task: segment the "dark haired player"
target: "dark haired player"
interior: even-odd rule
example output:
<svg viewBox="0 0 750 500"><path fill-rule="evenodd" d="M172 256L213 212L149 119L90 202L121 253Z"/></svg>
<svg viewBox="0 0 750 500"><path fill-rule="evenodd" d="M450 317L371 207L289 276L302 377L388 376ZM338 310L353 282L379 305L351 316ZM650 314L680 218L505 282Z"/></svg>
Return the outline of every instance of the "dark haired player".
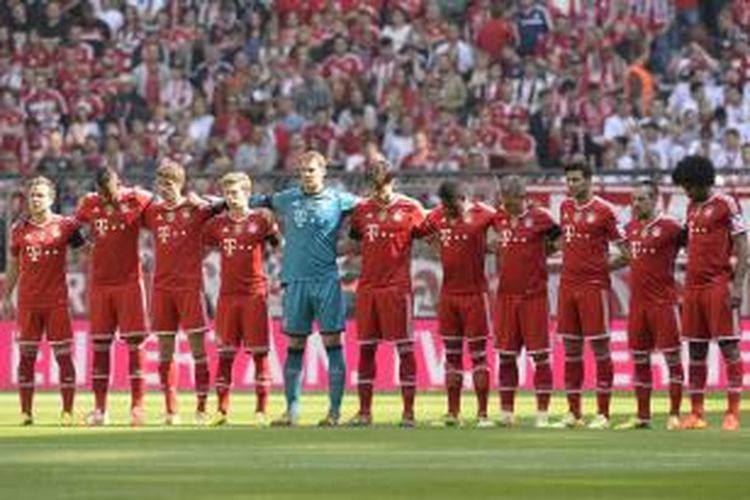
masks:
<svg viewBox="0 0 750 500"><path fill-rule="evenodd" d="M670 405L667 430L680 429L679 415L682 397L684 373L682 364L677 294L674 276L676 258L685 240L685 234L681 224L674 218L657 210L659 191L654 181L643 181L635 187L632 198L633 218L627 225L625 230L630 268L630 297L628 321L628 339L634 362L634 382L637 405L637 416L615 427L619 429L642 429L651 427L651 416L650 403L652 387L652 375L651 356L654 351L662 352L668 368Z"/></svg>
<svg viewBox="0 0 750 500"><path fill-rule="evenodd" d="M410 266L412 245L417 229L424 221L424 211L417 201L395 192L392 168L385 160L379 160L368 166L367 175L371 189L370 196L356 205L350 220L351 236L360 242L362 269L356 296L356 314L359 345L358 389L360 409L348 424L358 426L370 425L372 420L371 407L376 369L376 353L379 341L391 341L395 344L399 358L399 377L403 401L402 426L409 427L414 426L414 404L416 385L416 366L412 325L412 299Z"/></svg>
<svg viewBox="0 0 750 500"><path fill-rule="evenodd" d="M618 227L615 209L610 203L592 193L592 170L586 163L577 162L565 166L565 180L569 196L560 206L560 223L562 234L558 240L558 244L562 251L562 268L558 302L557 332L563 340L565 351L565 385L570 413L555 427L568 428L583 427L581 396L584 377L584 341L588 339L596 359L596 373L597 415L587 426L593 429L605 429L610 427L609 415L613 374L613 367L610 349L609 314L610 268L609 257L609 242L616 242L622 244L623 236Z"/></svg>
<svg viewBox="0 0 750 500"><path fill-rule="evenodd" d="M489 374L486 356L486 342L491 328L488 286L485 271L485 257L487 249L487 232L493 225L495 214L494 209L482 203L470 201L459 182L447 181L439 186L440 205L429 213L418 233L421 236L433 236L439 246L443 273L443 278L438 309L439 331L444 343L446 355L446 386L448 398L448 410L443 422L446 426L460 426L460 401L464 375L463 368L463 343L466 338L473 365L473 381L478 404L477 427L490 427L494 424L487 417L487 403L489 387Z"/></svg>
<svg viewBox="0 0 750 500"><path fill-rule="evenodd" d="M139 253L139 236L142 214L153 198L150 193L137 189L123 187L118 174L112 168L103 168L95 174L96 191L81 197L75 216L80 223L88 226L92 244L89 304L90 334L93 346L92 384L95 400L94 410L87 417L88 425L98 426L107 423L107 399L110 377L111 344L116 334L127 343L129 352L128 371L131 388L131 402L130 423L134 426L142 425L144 419L143 406L144 384L142 369L142 353L141 346L147 334L145 299Z"/></svg>
<svg viewBox="0 0 750 500"><path fill-rule="evenodd" d="M740 397L743 384L743 367L739 343L740 338L739 311L744 293L743 287L748 265L747 231L739 206L733 198L714 191L715 171L711 160L700 156L688 156L679 162L673 174L674 183L682 187L690 200L687 211L687 250L688 258L682 312L683 337L688 341L691 412L682 422L683 429L705 429L708 425L705 419L704 401L707 373L707 360L709 341L716 340L724 358L728 384L727 407L723 422L723 430L737 430L740 425Z"/></svg>

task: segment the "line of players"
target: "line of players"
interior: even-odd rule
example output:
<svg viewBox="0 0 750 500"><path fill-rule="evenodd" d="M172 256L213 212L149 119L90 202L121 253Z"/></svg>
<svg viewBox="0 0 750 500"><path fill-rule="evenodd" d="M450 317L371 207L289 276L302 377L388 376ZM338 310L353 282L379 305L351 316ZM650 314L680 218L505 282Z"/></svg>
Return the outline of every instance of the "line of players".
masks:
<svg viewBox="0 0 750 500"><path fill-rule="evenodd" d="M686 226L657 210L658 186L643 181L634 189L632 222L621 233L613 206L592 193L592 171L584 164L570 164L564 170L569 196L561 205L558 225L548 211L528 201L522 179L511 175L501 180L500 204L495 208L469 199L459 182L444 182L439 189L440 206L426 214L417 202L395 191L393 172L384 160L368 166L369 197L362 199L325 185L325 159L314 151L302 156L298 187L265 196L250 196L251 184L246 174L232 173L221 178L224 202L212 202L182 192L186 179L182 167L169 161L157 169L157 195L120 186L116 173L105 169L97 177L98 192L83 197L74 218L51 214L54 186L43 177L32 180L28 188L29 218L13 227L4 306L11 313L11 293L20 274L18 309L20 356L18 375L23 424L32 424L33 369L39 343L45 330L60 367L64 424L71 424L75 372L70 357L70 331L65 284L65 247L84 245L79 226L89 225L92 258L90 310L95 408L88 418L92 425L105 424L110 348L116 332L130 347L131 423L138 426L144 421L140 347L147 334L144 299L138 254L138 236L141 225L153 232L156 251L150 327L159 338L159 375L165 399L165 425L177 422L173 356L177 329L187 333L195 363L196 422L219 425L227 422L233 360L241 346L251 353L256 367L256 419L263 424L270 381L267 360L269 336L263 254L266 242L277 246L283 232L282 274L284 331L289 340L284 372L287 411L273 425L295 425L299 419L302 360L306 341L317 321L329 360L329 410L319 425L338 425L346 373L341 348L344 308L336 263L338 235L345 217L363 262L355 306L359 347L358 384L359 412L347 423L358 426L371 425L377 344L389 340L397 347L403 404L402 427L415 426L416 365L411 325L410 259L413 240L423 238L439 249L443 278L438 310L439 331L445 346L448 411L441 424L459 426L464 339L472 359L472 376L478 403L477 426L495 426L488 416L489 373L486 358L486 341L493 333L499 357L500 424L511 427L518 379L517 355L524 346L534 361L538 427L585 427L581 407L584 341L588 338L596 359L597 414L586 426L599 429L611 427L609 412L613 373L609 344L608 295L611 269L631 264L631 297L628 333L634 360L637 416L617 427L650 427L651 352L663 352L670 375L670 428L705 429L704 399L708 341L717 340L726 363L729 403L722 426L730 431L739 427L739 402L743 376L739 345L739 311L747 265L746 231L736 201L713 191L714 168L705 157L687 157L674 172L674 183L683 187L690 199ZM562 269L558 308L558 331L565 348L565 384L569 413L559 422L549 422L548 411L553 384L548 330L547 255L562 251ZM216 379L219 411L210 419L205 408L210 381L204 345L208 322L203 304L201 265L206 245L221 252L221 284L216 321L219 357ZM691 413L679 420L684 378L680 351L680 322L689 347ZM496 253L499 279L493 331L484 262L488 250ZM688 266L680 314L674 278L676 256L687 244ZM620 249L610 256L610 241ZM496 241L487 241L492 228Z"/></svg>

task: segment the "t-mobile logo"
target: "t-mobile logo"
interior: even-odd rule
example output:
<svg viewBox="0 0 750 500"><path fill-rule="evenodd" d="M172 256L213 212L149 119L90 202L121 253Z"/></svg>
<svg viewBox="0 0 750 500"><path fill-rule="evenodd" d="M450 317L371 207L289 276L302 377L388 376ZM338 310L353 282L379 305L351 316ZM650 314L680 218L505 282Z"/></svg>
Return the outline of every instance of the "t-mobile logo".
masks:
<svg viewBox="0 0 750 500"><path fill-rule="evenodd" d="M440 240L442 245L448 245L450 240L452 236L452 230L450 229L441 229L440 232Z"/></svg>
<svg viewBox="0 0 750 500"><path fill-rule="evenodd" d="M564 225L563 228L563 234L566 242L570 242L574 239L576 235L576 231L574 226L572 225Z"/></svg>
<svg viewBox="0 0 750 500"><path fill-rule="evenodd" d="M160 226L157 230L157 237L160 241L162 244L166 244L170 237L170 227L168 226Z"/></svg>
<svg viewBox="0 0 750 500"><path fill-rule="evenodd" d="M40 255L41 257L42 252L41 248L36 246L29 246L31 247L27 247L27 253L29 257L32 262L36 262L39 261Z"/></svg>
<svg viewBox="0 0 750 500"><path fill-rule="evenodd" d="M507 247L512 240L512 230L508 229L504 229L500 232L499 236L500 242L502 247Z"/></svg>
<svg viewBox="0 0 750 500"><path fill-rule="evenodd" d="M378 237L379 233L379 228L377 224L368 224L366 227L366 236L368 240L372 242L373 241Z"/></svg>
<svg viewBox="0 0 750 500"><path fill-rule="evenodd" d="M97 233L102 236L107 233L108 227L108 223L107 219L96 219L94 222L94 227Z"/></svg>
<svg viewBox="0 0 750 500"><path fill-rule="evenodd" d="M237 247L237 240L234 238L225 238L222 242L223 249L226 255L232 256L235 251Z"/></svg>

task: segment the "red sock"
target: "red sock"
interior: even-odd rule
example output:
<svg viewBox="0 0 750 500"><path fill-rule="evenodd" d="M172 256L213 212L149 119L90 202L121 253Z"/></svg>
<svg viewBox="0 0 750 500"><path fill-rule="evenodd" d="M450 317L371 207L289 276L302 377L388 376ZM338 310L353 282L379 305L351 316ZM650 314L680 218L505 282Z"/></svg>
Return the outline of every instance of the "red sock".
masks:
<svg viewBox="0 0 750 500"><path fill-rule="evenodd" d="M650 361L647 357L644 361L635 361L634 371L635 377L635 391L637 402L637 415L640 420L650 420L651 416L650 407L650 402L652 387L652 374Z"/></svg>
<svg viewBox="0 0 750 500"><path fill-rule="evenodd" d="M487 413L489 386L489 372L486 359L486 337L469 339L468 345L472 361L472 375L474 388L477 399L477 414L479 418L487 418Z"/></svg>
<svg viewBox="0 0 750 500"><path fill-rule="evenodd" d="M56 360L59 368L60 384L60 391L62 399L63 412L72 412L74 403L76 379L76 372L69 349L56 354Z"/></svg>
<svg viewBox="0 0 750 500"><path fill-rule="evenodd" d="M413 419L414 413L414 405L416 389L416 362L413 350L413 343L409 342L398 345L399 355L399 377L401 388L403 407L403 414Z"/></svg>
<svg viewBox="0 0 750 500"><path fill-rule="evenodd" d="M553 372L548 358L543 361L537 362L535 366L534 381L536 391L537 409L540 412L547 412L549 408L551 394L553 387Z"/></svg>
<svg viewBox="0 0 750 500"><path fill-rule="evenodd" d="M377 341L370 343L361 343L359 347L358 379L359 413L363 415L371 415L371 410L373 395L374 380L376 376L376 363Z"/></svg>
<svg viewBox="0 0 750 500"><path fill-rule="evenodd" d="M609 418L610 412L611 391L613 382L613 365L611 357L608 353L607 356L601 359L597 359L596 364L597 392L597 413Z"/></svg>
<svg viewBox="0 0 750 500"><path fill-rule="evenodd" d="M499 387L501 410L510 413L514 412L514 406L515 392L517 388L519 376L518 371L517 360L515 356L507 356L501 354L499 364Z"/></svg>
<svg viewBox="0 0 750 500"><path fill-rule="evenodd" d="M35 382L34 378L35 374L34 372L37 355L36 349L33 352L21 350L20 357L17 369L17 374L20 404L22 413L32 415L34 388Z"/></svg>
<svg viewBox="0 0 750 500"><path fill-rule="evenodd" d="M130 380L131 392L131 409L142 408L144 395L144 380L142 370L142 350L140 344L129 344L128 372Z"/></svg>
<svg viewBox="0 0 750 500"><path fill-rule="evenodd" d="M707 375L707 368L705 359L698 361L690 360L689 367L689 371L690 379L689 383L690 389L691 412L702 419L704 415L704 398Z"/></svg>
<svg viewBox="0 0 750 500"><path fill-rule="evenodd" d="M194 360L194 381L196 396L197 398L196 411L201 413L206 411L206 404L210 383L210 374L207 359L205 356Z"/></svg>
<svg viewBox="0 0 750 500"><path fill-rule="evenodd" d="M168 361L160 360L158 369L160 382L165 401L165 410L167 414L176 414L177 412L176 376L174 361L171 359Z"/></svg>
<svg viewBox="0 0 750 500"><path fill-rule="evenodd" d="M446 355L445 379L448 399L448 414L452 416L456 416L460 415L461 405L461 394L463 382L462 338L450 339L444 339Z"/></svg>
<svg viewBox="0 0 750 500"><path fill-rule="evenodd" d="M573 414L578 420L582 417L581 401L581 391L583 383L583 376L584 374L582 357L570 358L566 356L564 377L565 379L566 397L568 402L569 412Z"/></svg>
<svg viewBox="0 0 750 500"><path fill-rule="evenodd" d="M681 362L668 365L670 384L669 382L670 415L678 416L680 413L684 380L684 370Z"/></svg>
<svg viewBox="0 0 750 500"><path fill-rule="evenodd" d="M726 363L727 385L728 383L727 394L727 412L739 416L740 410L741 393L743 385L743 366L741 358L736 360L728 361Z"/></svg>
<svg viewBox="0 0 750 500"><path fill-rule="evenodd" d="M233 364L235 356L235 351L231 350L221 350L219 353L219 359L216 380L216 386L218 405L218 411L225 415L229 413L230 397L230 392L232 384L233 368Z"/></svg>
<svg viewBox="0 0 750 500"><path fill-rule="evenodd" d="M255 373L256 413L265 413L267 408L267 404L271 382L268 358L268 351L253 353L253 359L255 367Z"/></svg>
<svg viewBox="0 0 750 500"><path fill-rule="evenodd" d="M92 388L95 399L95 409L106 413L107 405L107 398L110 375L110 362L111 357L110 353L111 341L107 340L105 341L96 341L93 343Z"/></svg>

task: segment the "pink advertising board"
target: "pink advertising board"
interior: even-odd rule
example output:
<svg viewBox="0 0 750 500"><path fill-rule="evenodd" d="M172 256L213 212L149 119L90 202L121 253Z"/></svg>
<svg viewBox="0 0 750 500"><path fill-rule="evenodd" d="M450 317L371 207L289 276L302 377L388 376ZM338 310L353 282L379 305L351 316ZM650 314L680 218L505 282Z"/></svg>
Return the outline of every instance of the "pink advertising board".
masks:
<svg viewBox="0 0 750 500"><path fill-rule="evenodd" d="M420 390L434 390L443 388L443 347L438 335L436 320L416 320L414 329L418 371L418 386ZM0 390L13 390L16 386L15 368L18 357L17 345L13 341L16 327L14 322L0 322ZM612 327L613 342L612 347L615 370L615 389L629 389L632 385L632 365L622 321L614 321ZM305 362L304 385L307 390L325 389L327 383L325 351L319 338L316 334L309 341ZM90 387L91 354L86 321L74 321L74 357L78 372L78 382L81 387ZM391 345L384 344L379 348L377 388L381 390L393 390L397 388L397 358ZM282 386L282 380L285 340L280 330L280 321L275 321L270 365L275 388ZM39 388L54 388L58 382L57 370L46 344L41 350L37 364L36 379ZM345 339L348 387L355 388L357 379L356 325L349 322ZM192 388L192 363L187 342L182 338L176 357L180 388L187 389ZM113 386L117 389L127 389L127 350L119 342L113 352ZM150 391L158 387L157 371L158 353L155 339L150 337L145 346L145 371ZM253 367L248 355L240 355L235 365L235 388L243 391L253 386ZM713 345L709 360L709 386L722 388L724 381L721 357ZM556 338L553 343L553 354L556 388L562 388L564 358L561 344ZM750 374L750 321L744 323L742 349L746 372ZM654 356L654 382L657 389L664 388L667 375L660 356ZM532 368L529 359L521 363L520 378L522 386L530 388ZM586 354L587 387L593 387L594 364L591 353ZM208 343L212 374L215 369L216 350L211 338ZM489 355L493 385L496 386L496 356ZM466 387L470 386L470 359L465 355ZM750 388L750 375L746 375L744 385Z"/></svg>

